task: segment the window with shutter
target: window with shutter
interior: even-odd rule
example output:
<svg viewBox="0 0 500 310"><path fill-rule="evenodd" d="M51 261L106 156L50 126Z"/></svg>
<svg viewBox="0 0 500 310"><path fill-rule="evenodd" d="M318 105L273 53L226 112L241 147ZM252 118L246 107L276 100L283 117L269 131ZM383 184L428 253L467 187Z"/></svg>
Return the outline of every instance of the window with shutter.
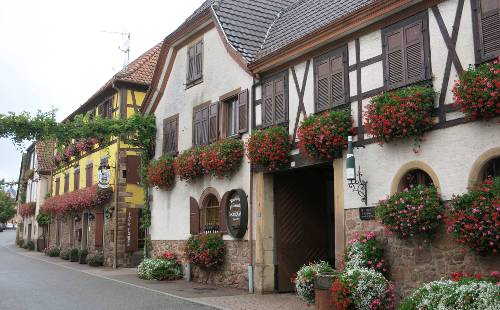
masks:
<svg viewBox="0 0 500 310"><path fill-rule="evenodd" d="M58 196L60 193L60 178L58 178L60 177L56 178L55 183L55 191L54 196Z"/></svg>
<svg viewBox="0 0 500 310"><path fill-rule="evenodd" d="M427 27L428 21L427 14L423 13L414 16L408 19L388 27L383 30L383 44L385 56L384 59L384 75L386 87L390 90L425 80L430 78L429 41Z"/></svg>
<svg viewBox="0 0 500 310"><path fill-rule="evenodd" d="M78 190L79 189L80 179L80 171L79 167L77 168L75 168L74 173L74 190Z"/></svg>
<svg viewBox="0 0 500 310"><path fill-rule="evenodd" d="M219 125L218 118L218 109L219 107L218 102L214 102L216 103L211 103L208 110L209 114L208 122L209 136L209 143L212 143L218 140Z"/></svg>
<svg viewBox="0 0 500 310"><path fill-rule="evenodd" d="M202 79L203 63L203 41L199 41L188 48L187 53L187 61L188 59L187 68L187 86L193 85L197 82Z"/></svg>
<svg viewBox="0 0 500 310"><path fill-rule="evenodd" d="M475 0L473 3L475 13L474 15L475 27L477 30L475 34L478 38L476 40L478 44L477 48L478 54L478 61L481 62L488 61L497 57L500 56L500 0Z"/></svg>
<svg viewBox="0 0 500 310"><path fill-rule="evenodd" d="M238 99L238 111L237 122L235 122L235 127L239 128L238 129L238 133L242 134L248 131L248 105L249 97L248 90L244 90L239 94Z"/></svg>
<svg viewBox="0 0 500 310"><path fill-rule="evenodd" d="M264 128L272 125L276 125L284 123L288 121L288 72L284 72L268 79L268 80L263 83L262 92L263 103L262 122Z"/></svg>
<svg viewBox="0 0 500 310"><path fill-rule="evenodd" d="M200 230L200 212L198 203L195 198L191 197L190 198L190 234L193 235L199 234Z"/></svg>
<svg viewBox="0 0 500 310"><path fill-rule="evenodd" d="M175 156L178 151L178 124L179 114L172 116L163 120L163 155L171 155Z"/></svg>
<svg viewBox="0 0 500 310"><path fill-rule="evenodd" d="M210 103L206 103L201 105L194 108L193 113L193 145L207 145L209 142L209 111Z"/></svg>
<svg viewBox="0 0 500 310"><path fill-rule="evenodd" d="M88 164L85 169L86 175L86 187L88 187L92 186L93 182L93 164Z"/></svg>
<svg viewBox="0 0 500 310"><path fill-rule="evenodd" d="M68 193L69 191L69 173L66 173L64 176L64 193Z"/></svg>
<svg viewBox="0 0 500 310"><path fill-rule="evenodd" d="M126 167L127 171L126 180L127 184L132 184L136 185L140 183L140 171L139 173L140 165L140 156L134 155L127 155L126 160Z"/></svg>
<svg viewBox="0 0 500 310"><path fill-rule="evenodd" d="M346 103L349 97L348 93L347 60L347 47L342 47L319 57L314 60L315 66L315 98L316 103L315 108L316 112L320 112L334 107Z"/></svg>
<svg viewBox="0 0 500 310"><path fill-rule="evenodd" d="M99 248L103 246L103 240L104 220L104 214L103 210L97 210L95 214L95 248L99 247Z"/></svg>

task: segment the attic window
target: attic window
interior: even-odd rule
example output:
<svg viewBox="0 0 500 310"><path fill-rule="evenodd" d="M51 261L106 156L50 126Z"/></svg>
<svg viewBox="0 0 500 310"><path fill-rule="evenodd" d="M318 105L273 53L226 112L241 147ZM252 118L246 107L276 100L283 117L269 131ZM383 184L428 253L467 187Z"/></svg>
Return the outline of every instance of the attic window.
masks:
<svg viewBox="0 0 500 310"><path fill-rule="evenodd" d="M202 79L203 63L203 42L202 40L188 47L187 56L187 87L189 87L199 83Z"/></svg>

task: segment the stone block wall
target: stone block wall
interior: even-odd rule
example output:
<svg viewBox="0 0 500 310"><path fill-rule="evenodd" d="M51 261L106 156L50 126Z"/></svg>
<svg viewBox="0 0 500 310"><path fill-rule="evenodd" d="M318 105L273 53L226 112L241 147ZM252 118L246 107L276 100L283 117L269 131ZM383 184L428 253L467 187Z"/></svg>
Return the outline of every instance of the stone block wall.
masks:
<svg viewBox="0 0 500 310"><path fill-rule="evenodd" d="M230 241L224 241L226 252L223 265L216 270L212 271L208 271L192 265L191 276L193 281L201 283L205 283L244 289L248 289L248 273L247 269L248 263L248 242L245 240L234 240ZM188 262L187 258L185 255L185 250L186 240L176 240L174 241L152 241L152 256L157 256L166 251L175 253L185 266Z"/></svg>
<svg viewBox="0 0 500 310"><path fill-rule="evenodd" d="M459 244L455 241L452 235L447 233L444 225L436 234L432 240L428 241L417 238L402 240L393 235L377 220L369 221L360 221L359 216L359 209L345 210L345 228L346 242L368 231L374 231L382 242L384 246L386 260L388 261L390 270L390 278L395 284L398 296L406 296L414 289L425 283L443 278L449 278L452 272L480 272L487 275L494 270L500 270L500 261L495 257L482 257L470 251L470 249Z"/></svg>

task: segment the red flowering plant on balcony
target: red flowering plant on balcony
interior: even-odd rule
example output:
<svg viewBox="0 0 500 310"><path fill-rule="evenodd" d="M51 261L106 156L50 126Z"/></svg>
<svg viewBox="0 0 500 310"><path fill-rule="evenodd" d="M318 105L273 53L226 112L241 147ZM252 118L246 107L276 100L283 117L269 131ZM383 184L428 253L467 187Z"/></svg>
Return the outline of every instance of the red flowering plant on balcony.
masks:
<svg viewBox="0 0 500 310"><path fill-rule="evenodd" d="M201 164L205 174L220 177L228 177L240 166L244 153L244 145L241 140L232 138L227 138L203 148L200 155L201 157Z"/></svg>
<svg viewBox="0 0 500 310"><path fill-rule="evenodd" d="M313 157L329 159L341 157L342 151L347 145L347 138L353 131L350 110L337 110L317 115L312 115L304 119L298 130L299 147Z"/></svg>
<svg viewBox="0 0 500 310"><path fill-rule="evenodd" d="M30 202L32 203L28 203L22 204L20 205L19 214L23 217L29 217L35 215L36 207L36 203L34 202Z"/></svg>
<svg viewBox="0 0 500 310"><path fill-rule="evenodd" d="M174 186L175 182L174 157L170 156L164 156L158 159L150 161L146 174L146 182L148 185L166 190L170 190Z"/></svg>
<svg viewBox="0 0 500 310"><path fill-rule="evenodd" d="M264 167L271 171L278 169L281 166L288 164L290 153L290 137L287 129L281 126L276 126L265 129L256 131L252 133L247 144L247 156L252 164Z"/></svg>
<svg viewBox="0 0 500 310"><path fill-rule="evenodd" d="M466 245L474 251L482 256L499 254L500 245L500 177L492 179L488 179L467 193L462 195L453 197L449 211L447 222L449 232L453 234L459 243Z"/></svg>
<svg viewBox="0 0 500 310"><path fill-rule="evenodd" d="M73 192L58 196L48 197L42 207L44 213L55 215L63 216L97 208L102 206L110 200L112 192L112 189L99 189L96 184L94 186L81 189Z"/></svg>
<svg viewBox="0 0 500 310"><path fill-rule="evenodd" d="M71 157L79 155L78 151L74 145L69 145L67 146L66 146L63 152L64 158L65 161L68 162L71 160Z"/></svg>
<svg viewBox="0 0 500 310"><path fill-rule="evenodd" d="M204 269L213 269L221 265L224 261L225 249L224 243L220 234L202 234L191 236L188 240L186 246L186 255L191 262L192 263Z"/></svg>
<svg viewBox="0 0 500 310"><path fill-rule="evenodd" d="M178 175L180 179L190 182L196 178L203 175L203 167L201 163L201 155L203 148L198 146L194 146L177 156L174 162L174 167L176 175Z"/></svg>
<svg viewBox="0 0 500 310"><path fill-rule="evenodd" d="M473 120L482 118L489 119L500 115L500 57L495 62L483 64L476 68L470 67L461 74L458 80L456 80L452 91L454 95L455 105L469 118Z"/></svg>
<svg viewBox="0 0 500 310"><path fill-rule="evenodd" d="M442 201L436 187L430 186L419 185L409 189L405 189L405 191L394 194L385 200L381 200L375 210L377 217L381 220L385 227L402 239L406 239L418 235L422 235L427 237L431 237L442 223L444 219L444 210Z"/></svg>
<svg viewBox="0 0 500 310"><path fill-rule="evenodd" d="M61 154L56 154L54 157L54 163L57 167L58 166L63 162L64 158Z"/></svg>
<svg viewBox="0 0 500 310"><path fill-rule="evenodd" d="M74 143L74 145L77 151L81 153L91 151L94 144L89 140L91 139L82 139L78 141Z"/></svg>
<svg viewBox="0 0 500 310"><path fill-rule="evenodd" d="M424 132L430 129L433 124L432 117L434 105L435 92L431 87L413 86L412 87L404 88L393 91L385 92L372 98L365 113L365 126L366 132L375 138L381 145L397 139L413 138L417 144L422 140Z"/></svg>

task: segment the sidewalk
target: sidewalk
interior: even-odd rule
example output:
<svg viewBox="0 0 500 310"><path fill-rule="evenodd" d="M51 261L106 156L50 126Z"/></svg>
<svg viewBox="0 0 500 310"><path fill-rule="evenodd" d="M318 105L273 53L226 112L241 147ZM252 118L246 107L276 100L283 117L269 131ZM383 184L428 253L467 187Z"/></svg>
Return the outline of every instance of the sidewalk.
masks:
<svg viewBox="0 0 500 310"><path fill-rule="evenodd" d="M312 309L292 294L268 294L264 295L256 294L248 294L246 291L232 288L219 287L213 285L188 282L184 280L170 281L150 281L142 280L137 277L135 268L120 268L116 270L106 267L92 267L56 258L46 256L42 253L28 251L11 245L10 249L20 255L66 268L98 277L125 284L176 297L221 309L242 310L256 309L257 310L278 309L295 310Z"/></svg>

